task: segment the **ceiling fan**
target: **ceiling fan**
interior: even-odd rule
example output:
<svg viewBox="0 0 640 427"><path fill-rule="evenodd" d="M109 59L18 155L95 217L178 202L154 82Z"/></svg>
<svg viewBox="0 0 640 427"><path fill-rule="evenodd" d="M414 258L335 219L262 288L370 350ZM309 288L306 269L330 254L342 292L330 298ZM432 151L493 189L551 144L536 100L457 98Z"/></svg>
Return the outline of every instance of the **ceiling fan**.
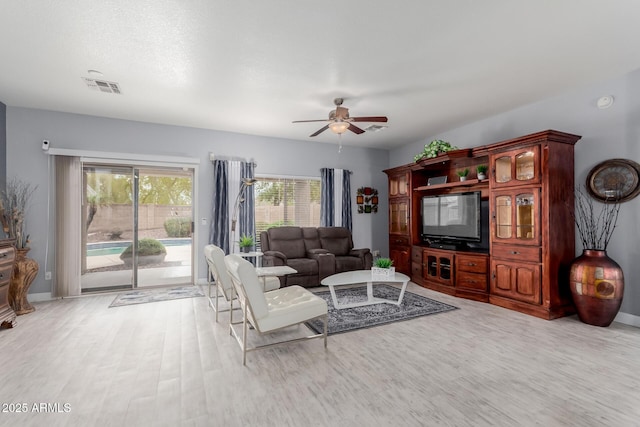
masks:
<svg viewBox="0 0 640 427"><path fill-rule="evenodd" d="M336 109L331 111L328 119L308 120L302 120L294 121L291 123L319 122L328 121L329 123L317 131L310 135L310 137L314 137L328 129L330 129L337 134L343 134L347 129L357 134L363 134L365 131L359 127L354 125L353 122L388 122L387 116L352 117L349 116L349 109L342 106L344 99L342 98L334 98L334 104L336 105Z"/></svg>

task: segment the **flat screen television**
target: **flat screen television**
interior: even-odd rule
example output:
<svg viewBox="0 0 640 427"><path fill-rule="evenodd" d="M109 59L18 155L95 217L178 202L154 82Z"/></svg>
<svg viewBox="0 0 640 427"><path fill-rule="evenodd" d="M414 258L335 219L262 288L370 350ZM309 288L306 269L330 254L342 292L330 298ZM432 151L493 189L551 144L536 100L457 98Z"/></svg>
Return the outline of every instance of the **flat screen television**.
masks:
<svg viewBox="0 0 640 427"><path fill-rule="evenodd" d="M464 193L440 195L431 195L422 197L421 213L422 223L422 238L427 241L460 243L467 242L480 242L482 238L481 214L482 210L481 203L481 193L477 191Z"/></svg>

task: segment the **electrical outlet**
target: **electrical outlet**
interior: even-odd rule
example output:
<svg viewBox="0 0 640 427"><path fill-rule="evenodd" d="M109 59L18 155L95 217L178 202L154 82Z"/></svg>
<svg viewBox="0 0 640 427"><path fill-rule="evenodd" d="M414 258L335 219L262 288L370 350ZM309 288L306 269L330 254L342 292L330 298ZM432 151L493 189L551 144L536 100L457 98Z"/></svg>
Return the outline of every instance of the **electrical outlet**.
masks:
<svg viewBox="0 0 640 427"><path fill-rule="evenodd" d="M378 250L374 250L372 253L373 256L375 257L379 257L380 255L380 251Z"/></svg>
<svg viewBox="0 0 640 427"><path fill-rule="evenodd" d="M52 278L52 273L50 271L46 271L48 272L45 272L45 280L51 280Z"/></svg>

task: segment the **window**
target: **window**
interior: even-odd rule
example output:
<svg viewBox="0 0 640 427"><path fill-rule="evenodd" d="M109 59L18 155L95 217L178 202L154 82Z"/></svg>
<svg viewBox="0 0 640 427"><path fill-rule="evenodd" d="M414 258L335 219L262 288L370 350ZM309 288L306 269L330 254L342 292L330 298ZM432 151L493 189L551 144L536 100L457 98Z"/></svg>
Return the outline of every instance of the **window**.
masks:
<svg viewBox="0 0 640 427"><path fill-rule="evenodd" d="M260 232L272 227L288 225L307 227L316 227L320 225L320 178L302 178L258 177L258 182L254 185L255 197L255 210L256 232L259 241Z"/></svg>

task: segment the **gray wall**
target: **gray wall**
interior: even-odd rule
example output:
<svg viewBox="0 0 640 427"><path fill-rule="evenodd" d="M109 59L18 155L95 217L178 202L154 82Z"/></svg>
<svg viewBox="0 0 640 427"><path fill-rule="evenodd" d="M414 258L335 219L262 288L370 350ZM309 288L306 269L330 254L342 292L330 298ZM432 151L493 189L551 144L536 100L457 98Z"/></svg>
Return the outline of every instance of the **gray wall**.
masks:
<svg viewBox="0 0 640 427"><path fill-rule="evenodd" d="M50 140L52 148L60 148L156 155L169 155L200 158L199 174L196 178L199 186L198 209L195 215L201 246L196 253L199 262L203 258L202 247L208 240L208 226L200 225L200 218L210 218L213 172L208 153L213 152L217 158L240 158L253 159L257 164L256 173L296 176L320 176L321 167L343 168L353 171L351 182L354 200L356 188L363 186L371 186L379 189L382 202L387 199L387 179L382 170L388 166L388 151L344 146L341 154L337 152L337 144L316 143L308 140L293 141L199 129L153 124L32 109L7 107L7 174L38 185L27 219L27 229L31 236L31 251L29 255L38 261L40 270L30 290L30 294L51 292L51 282L44 280L44 271L52 271L55 257L53 241L53 214L49 210L47 201L53 156L44 155L41 146L43 138ZM353 234L355 246L381 250L385 254L388 249L388 216L386 206L381 204L378 214L357 214L354 202ZM206 275L204 262L200 262L197 278L204 279Z"/></svg>
<svg viewBox="0 0 640 427"><path fill-rule="evenodd" d="M0 191L4 190L6 181L6 168L7 164L6 157L6 105L0 102Z"/></svg>
<svg viewBox="0 0 640 427"><path fill-rule="evenodd" d="M390 166L396 166L412 162L414 155L422 151L423 146L434 139L443 139L462 148L478 146L548 129L552 129L582 135L575 148L575 171L576 183L583 184L590 169L603 160L614 158L626 158L640 163L640 69L622 77L609 80L547 100L526 106L445 132L430 136L421 141L390 151ZM640 236L640 196L622 205L617 226L608 250L609 256L619 263L623 269L625 277L625 290L621 312L638 316L640 312L640 247L638 243ZM615 104L609 109L601 110L596 107L596 100L603 95L614 95ZM583 249L577 240L576 248L579 253Z"/></svg>

